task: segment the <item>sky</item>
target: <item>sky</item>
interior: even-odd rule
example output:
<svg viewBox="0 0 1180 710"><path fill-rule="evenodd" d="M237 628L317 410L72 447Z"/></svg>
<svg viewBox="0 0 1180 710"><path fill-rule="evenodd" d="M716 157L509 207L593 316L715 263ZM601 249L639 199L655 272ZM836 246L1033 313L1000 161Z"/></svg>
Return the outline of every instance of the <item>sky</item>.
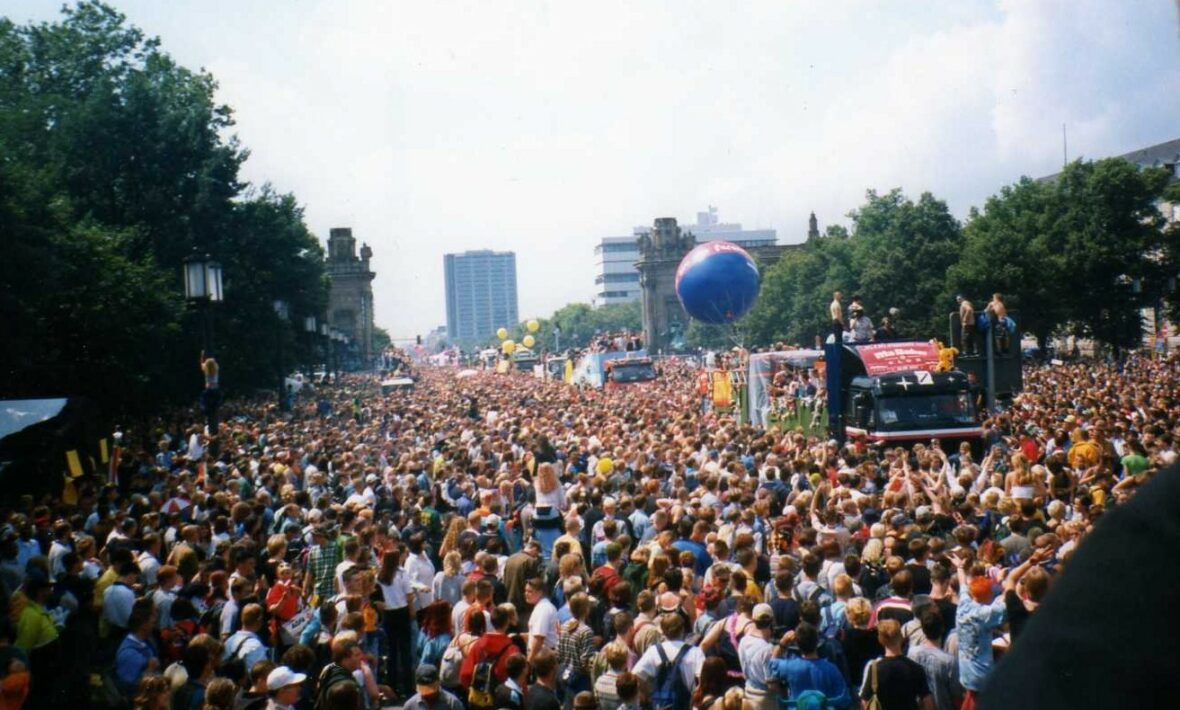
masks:
<svg viewBox="0 0 1180 710"><path fill-rule="evenodd" d="M398 0L120 0L113 4L185 66L207 68L219 82L218 99L235 109L237 136L251 152L243 177L297 195L313 232L326 242L330 227L348 227L372 248L376 321L396 338L411 338L445 322L442 254L474 248L516 251L521 319L546 316L568 302L589 302L594 290L594 244L669 215L689 224L708 204L718 206L722 221L777 230L782 244L803 240L812 210L823 227L847 220L869 189L934 193L961 218L1007 183L1057 172L1063 161L1062 124L1067 127L1069 159L1106 157L1180 137L1180 32L1174 0L910 0L731 2L600 0L593 2ZM56 18L62 0L0 0L0 14L18 22Z"/></svg>

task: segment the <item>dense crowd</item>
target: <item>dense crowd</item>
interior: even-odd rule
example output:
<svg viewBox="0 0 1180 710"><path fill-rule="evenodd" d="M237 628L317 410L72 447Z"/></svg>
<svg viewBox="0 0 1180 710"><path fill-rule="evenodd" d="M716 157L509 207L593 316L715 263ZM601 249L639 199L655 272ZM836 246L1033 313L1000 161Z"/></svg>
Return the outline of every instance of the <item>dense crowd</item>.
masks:
<svg viewBox="0 0 1180 710"><path fill-rule="evenodd" d="M738 425L726 411L703 411L688 366L665 360L660 381L609 391L584 390L518 373L458 377L452 368L422 368L415 389L382 395L378 378L356 375L302 394L291 414L259 402L228 400L216 431L204 431L196 409L121 427L122 460L117 483L80 486L77 505L26 498L4 512L0 535L0 594L9 613L0 616L0 707L274 708L553 709L699 708L705 710L796 707L971 708L999 657L1015 644L1061 569L1103 515L1176 458L1173 438L1180 419L1177 362L1133 357L1121 365L1091 363L1030 369L1014 406L985 420L982 446L943 447L937 440L890 449Z"/></svg>

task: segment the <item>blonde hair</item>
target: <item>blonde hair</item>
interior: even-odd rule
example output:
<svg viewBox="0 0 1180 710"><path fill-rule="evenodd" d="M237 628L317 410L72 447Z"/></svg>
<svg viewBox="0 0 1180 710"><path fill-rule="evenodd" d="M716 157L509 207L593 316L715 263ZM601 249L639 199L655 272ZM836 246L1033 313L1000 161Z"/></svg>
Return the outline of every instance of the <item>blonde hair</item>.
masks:
<svg viewBox="0 0 1180 710"><path fill-rule="evenodd" d="M872 613L872 606L866 598L862 597L856 597L847 602L845 611L847 619L854 628L867 628L871 619Z"/></svg>
<svg viewBox="0 0 1180 710"><path fill-rule="evenodd" d="M880 621L877 628L878 634L878 640L883 647L889 648L901 645L901 628L899 623L893 619L885 619Z"/></svg>
<svg viewBox="0 0 1180 710"><path fill-rule="evenodd" d="M744 710L746 704L744 690L742 687L732 687L726 691L722 699L722 710Z"/></svg>
<svg viewBox="0 0 1180 710"><path fill-rule="evenodd" d="M853 587L851 577L846 574L838 574L832 583L833 590L837 598L843 598L849 596L852 592Z"/></svg>
<svg viewBox="0 0 1180 710"><path fill-rule="evenodd" d="M875 563L879 562L883 553L883 540L875 537L868 540L865 545L862 555L862 560L867 563Z"/></svg>
<svg viewBox="0 0 1180 710"><path fill-rule="evenodd" d="M1035 477L1032 471L1028 460L1023 453L1017 452L1012 455L1010 460L1017 485L1028 486L1035 483Z"/></svg>
<svg viewBox="0 0 1180 710"><path fill-rule="evenodd" d="M583 560L580 554L571 552L562 556L559 561L559 576L566 577L577 575L583 571Z"/></svg>
<svg viewBox="0 0 1180 710"><path fill-rule="evenodd" d="M537 468L536 483L535 483L537 491L542 494L547 494L552 492L560 486L560 482L557 476L555 468L552 463L546 462L541 464Z"/></svg>
<svg viewBox="0 0 1180 710"><path fill-rule="evenodd" d="M444 556L443 563L444 574L451 576L457 575L461 573L462 558L459 552L454 550L449 552Z"/></svg>

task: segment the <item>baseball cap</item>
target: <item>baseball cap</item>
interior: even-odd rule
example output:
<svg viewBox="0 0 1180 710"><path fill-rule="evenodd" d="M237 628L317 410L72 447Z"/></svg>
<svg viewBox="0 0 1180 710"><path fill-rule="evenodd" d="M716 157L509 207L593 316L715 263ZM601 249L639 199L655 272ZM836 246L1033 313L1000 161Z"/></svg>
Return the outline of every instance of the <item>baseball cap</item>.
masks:
<svg viewBox="0 0 1180 710"><path fill-rule="evenodd" d="M758 603L753 609L751 618L755 621L761 619L765 619L773 621L774 617L774 613L772 608L769 604L763 603Z"/></svg>
<svg viewBox="0 0 1180 710"><path fill-rule="evenodd" d="M440 683L440 677L438 668L431 664L423 664L418 667L415 678L416 685L421 686L434 686Z"/></svg>
<svg viewBox="0 0 1180 710"><path fill-rule="evenodd" d="M301 684L307 679L307 675L295 672L287 666L279 666L270 672L267 678L267 690L274 691L293 685Z"/></svg>

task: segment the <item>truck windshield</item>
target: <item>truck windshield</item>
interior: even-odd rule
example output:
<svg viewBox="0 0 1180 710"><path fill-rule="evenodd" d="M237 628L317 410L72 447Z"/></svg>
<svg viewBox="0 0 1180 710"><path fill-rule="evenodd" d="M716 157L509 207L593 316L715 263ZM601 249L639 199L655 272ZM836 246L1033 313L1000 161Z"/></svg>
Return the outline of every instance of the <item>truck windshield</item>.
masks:
<svg viewBox="0 0 1180 710"><path fill-rule="evenodd" d="M969 394L965 392L938 394L917 394L909 396L883 397L877 402L882 427L890 429L902 429L911 426L923 427L972 424L975 420L974 410Z"/></svg>
<svg viewBox="0 0 1180 710"><path fill-rule="evenodd" d="M612 367L610 378L613 382L620 383L627 383L654 380L656 376L652 363L635 363L633 364L616 364Z"/></svg>

